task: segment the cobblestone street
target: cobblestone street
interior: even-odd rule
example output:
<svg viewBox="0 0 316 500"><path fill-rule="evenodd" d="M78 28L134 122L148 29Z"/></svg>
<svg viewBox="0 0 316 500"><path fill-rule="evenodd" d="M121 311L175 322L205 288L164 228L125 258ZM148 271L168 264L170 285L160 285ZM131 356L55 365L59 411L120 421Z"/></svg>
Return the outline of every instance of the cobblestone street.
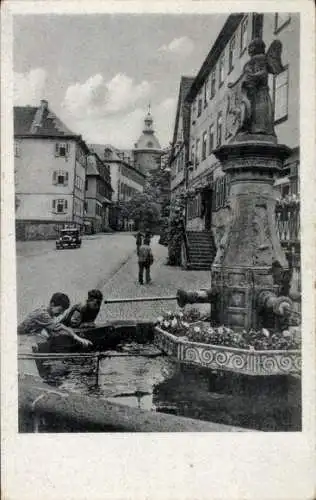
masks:
<svg viewBox="0 0 316 500"><path fill-rule="evenodd" d="M151 270L151 274L152 282L148 285L140 285L138 282L138 266L136 253L134 253L112 278L108 281L103 289L104 297L109 299L112 298L124 297L128 298L133 297L170 296L175 295L178 288L191 289L210 287L210 273L203 271L187 271L178 267L173 267L166 265L167 257L167 248L158 244L158 237L154 237L151 245L155 260ZM107 319L143 319L150 320L154 319L164 311L169 310L175 310L177 307L176 301L157 301L153 302L141 302L114 304L104 304L99 317L99 321L103 321ZM196 305L202 311L209 311L209 305Z"/></svg>
<svg viewBox="0 0 316 500"><path fill-rule="evenodd" d="M81 249L55 251L55 241L17 242L17 290L18 320L22 319L28 312L39 305L48 303L51 295L58 290L69 294L72 303L86 299L87 290L94 288L100 288L106 298L153 296L164 296L175 295L178 288L193 289L206 287L210 286L210 273L203 271L186 271L180 268L167 266L167 248L158 244L158 237L153 237L152 246L155 261L151 269L152 284L143 286L138 284L138 267L134 234L128 233L117 233L113 234L100 234L92 236L84 237ZM174 310L177 306L175 301L157 301L120 304L103 304L97 320L98 323L113 319L153 319L160 315L163 310ZM208 306L201 305L200 308L208 310Z"/></svg>

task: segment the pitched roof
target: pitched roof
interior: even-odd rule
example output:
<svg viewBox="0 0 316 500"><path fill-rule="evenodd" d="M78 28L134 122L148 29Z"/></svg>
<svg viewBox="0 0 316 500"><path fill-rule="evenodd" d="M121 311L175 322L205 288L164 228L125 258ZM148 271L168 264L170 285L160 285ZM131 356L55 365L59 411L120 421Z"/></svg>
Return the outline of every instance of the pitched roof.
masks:
<svg viewBox="0 0 316 500"><path fill-rule="evenodd" d="M20 106L14 107L14 135L17 136L64 137L71 137L78 138L79 136L71 131L48 107L47 101L42 101L40 106L36 107L25 106L21 107Z"/></svg>
<svg viewBox="0 0 316 500"><path fill-rule="evenodd" d="M107 161L120 161L120 159L118 155L119 150L118 150L111 145L107 144L101 145L103 144L89 144L89 146L90 150L94 152L98 155L100 159ZM104 153L105 149L107 149L111 151L111 157L107 158L106 159Z"/></svg>

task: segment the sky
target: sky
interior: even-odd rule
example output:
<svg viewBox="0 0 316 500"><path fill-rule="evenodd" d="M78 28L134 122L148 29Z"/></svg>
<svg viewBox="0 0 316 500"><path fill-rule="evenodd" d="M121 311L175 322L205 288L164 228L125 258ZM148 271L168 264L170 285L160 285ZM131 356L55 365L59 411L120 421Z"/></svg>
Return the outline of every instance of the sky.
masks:
<svg viewBox="0 0 316 500"><path fill-rule="evenodd" d="M48 100L50 109L74 132L82 135L83 139L89 143L111 144L119 148L132 148L142 132L144 118L150 102L157 137L163 147L168 146L172 136L181 75L192 76L196 75L225 21L228 15L204 14L94 14L77 15L53 14L37 15L15 15L14 22L13 62L14 78L14 106L38 105L41 99Z"/></svg>

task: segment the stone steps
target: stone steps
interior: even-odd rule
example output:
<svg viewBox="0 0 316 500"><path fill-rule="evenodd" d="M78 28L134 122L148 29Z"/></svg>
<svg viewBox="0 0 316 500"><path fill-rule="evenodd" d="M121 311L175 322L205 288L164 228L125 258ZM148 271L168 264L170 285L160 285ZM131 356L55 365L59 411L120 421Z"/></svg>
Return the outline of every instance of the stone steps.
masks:
<svg viewBox="0 0 316 500"><path fill-rule="evenodd" d="M210 271L214 258L216 254L216 250L215 246L211 232L203 231L187 231L187 238L189 246L189 256L190 260L187 264L187 268L193 270L206 270Z"/></svg>

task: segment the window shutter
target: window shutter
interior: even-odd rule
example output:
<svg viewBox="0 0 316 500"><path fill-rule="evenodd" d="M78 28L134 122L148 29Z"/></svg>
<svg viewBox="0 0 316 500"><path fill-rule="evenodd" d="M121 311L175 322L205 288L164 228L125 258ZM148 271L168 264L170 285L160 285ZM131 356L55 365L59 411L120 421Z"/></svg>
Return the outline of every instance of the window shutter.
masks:
<svg viewBox="0 0 316 500"><path fill-rule="evenodd" d="M65 172L65 176L64 177L65 181L64 184L67 185L68 185L69 176L68 172Z"/></svg>
<svg viewBox="0 0 316 500"><path fill-rule="evenodd" d="M56 208L56 200L52 200L52 209L55 210Z"/></svg>
<svg viewBox="0 0 316 500"><path fill-rule="evenodd" d="M68 208L68 201L66 200L64 200L64 207L66 211Z"/></svg>
<svg viewBox="0 0 316 500"><path fill-rule="evenodd" d="M57 142L55 145L55 155L56 157L59 156L59 145Z"/></svg>
<svg viewBox="0 0 316 500"><path fill-rule="evenodd" d="M54 171L53 174L53 184L56 185L57 183L57 171Z"/></svg>

